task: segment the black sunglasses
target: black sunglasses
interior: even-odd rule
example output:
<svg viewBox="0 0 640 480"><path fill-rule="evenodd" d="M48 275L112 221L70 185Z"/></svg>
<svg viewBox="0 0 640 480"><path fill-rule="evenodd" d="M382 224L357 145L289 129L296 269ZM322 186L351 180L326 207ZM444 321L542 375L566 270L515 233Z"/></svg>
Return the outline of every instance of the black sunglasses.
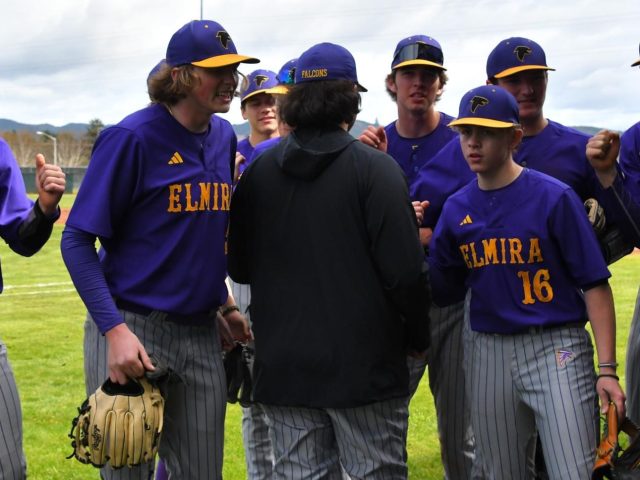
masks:
<svg viewBox="0 0 640 480"><path fill-rule="evenodd" d="M401 48L394 56L392 65L396 65L411 60L425 60L439 65L443 65L443 52L437 47L420 42L407 45Z"/></svg>

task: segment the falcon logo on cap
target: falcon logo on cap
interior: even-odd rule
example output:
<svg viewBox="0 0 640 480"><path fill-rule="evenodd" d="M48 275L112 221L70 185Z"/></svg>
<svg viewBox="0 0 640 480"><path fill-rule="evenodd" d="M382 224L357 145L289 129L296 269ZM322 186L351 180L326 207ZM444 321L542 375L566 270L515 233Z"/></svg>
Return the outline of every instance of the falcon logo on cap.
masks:
<svg viewBox="0 0 640 480"><path fill-rule="evenodd" d="M254 79L255 83L258 86L256 87L261 87L263 83L267 81L268 79L269 78L265 75L256 75Z"/></svg>
<svg viewBox="0 0 640 480"><path fill-rule="evenodd" d="M471 113L475 113L478 107L484 106L489 104L489 100L487 98L475 95L471 100Z"/></svg>
<svg viewBox="0 0 640 480"><path fill-rule="evenodd" d="M216 36L220 41L220 42L223 47L223 48L228 49L228 43L232 41L230 35L225 31L218 31Z"/></svg>
<svg viewBox="0 0 640 480"><path fill-rule="evenodd" d="M531 54L532 53L532 49L530 47L526 46L518 46L514 48L514 53L520 62L524 62L524 60L526 56Z"/></svg>

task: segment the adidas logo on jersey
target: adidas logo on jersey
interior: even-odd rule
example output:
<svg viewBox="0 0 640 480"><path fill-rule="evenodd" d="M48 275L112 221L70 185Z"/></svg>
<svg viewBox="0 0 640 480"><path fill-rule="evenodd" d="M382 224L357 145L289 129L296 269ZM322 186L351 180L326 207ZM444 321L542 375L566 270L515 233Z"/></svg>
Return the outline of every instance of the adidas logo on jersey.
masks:
<svg viewBox="0 0 640 480"><path fill-rule="evenodd" d="M472 224L473 222L470 216L470 215L467 214L464 218L459 224L460 226L468 224Z"/></svg>
<svg viewBox="0 0 640 480"><path fill-rule="evenodd" d="M175 152L171 158L168 162L169 165L173 165L185 163L181 156L178 152Z"/></svg>

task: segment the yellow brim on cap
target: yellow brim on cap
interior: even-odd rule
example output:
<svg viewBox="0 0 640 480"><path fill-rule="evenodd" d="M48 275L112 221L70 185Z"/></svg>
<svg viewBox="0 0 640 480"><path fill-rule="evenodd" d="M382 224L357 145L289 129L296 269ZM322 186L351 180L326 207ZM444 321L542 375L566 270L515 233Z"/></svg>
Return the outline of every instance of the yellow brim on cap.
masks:
<svg viewBox="0 0 640 480"><path fill-rule="evenodd" d="M524 66L513 67L505 70L495 75L495 78L503 78L517 73L522 71L531 70L548 70L555 71L555 69L549 67L538 65L522 65Z"/></svg>
<svg viewBox="0 0 640 480"><path fill-rule="evenodd" d="M467 117L454 120L448 124L449 127L461 125L470 125L486 127L495 128L507 128L517 126L513 123L500 121L491 119L471 117Z"/></svg>
<svg viewBox="0 0 640 480"><path fill-rule="evenodd" d="M205 68L214 68L223 67L235 64L242 63L259 63L260 60L256 58L235 54L226 54L212 57L202 60L190 63L193 65Z"/></svg>
<svg viewBox="0 0 640 480"><path fill-rule="evenodd" d="M630 66L634 67L640 65L640 59L639 59Z"/></svg>
<svg viewBox="0 0 640 480"><path fill-rule="evenodd" d="M400 63L394 66L393 70L404 67L416 65L421 66L425 66L434 67L444 71L447 70L443 66L437 63L426 60L420 59L414 59L412 60L408 60Z"/></svg>
<svg viewBox="0 0 640 480"><path fill-rule="evenodd" d="M272 95L283 95L288 93L288 87L279 85L267 89L263 89L252 92L243 98L242 97L242 102L243 102L250 98L254 96L262 93Z"/></svg>

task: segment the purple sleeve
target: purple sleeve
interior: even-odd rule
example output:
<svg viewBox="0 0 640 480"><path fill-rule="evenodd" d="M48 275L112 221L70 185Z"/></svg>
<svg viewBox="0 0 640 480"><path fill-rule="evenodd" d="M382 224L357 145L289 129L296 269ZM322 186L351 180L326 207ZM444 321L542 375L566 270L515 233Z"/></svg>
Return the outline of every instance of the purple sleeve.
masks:
<svg viewBox="0 0 640 480"><path fill-rule="evenodd" d="M415 180L410 187L410 195L413 200L423 201L427 200L431 203L424 213L423 227L434 228L442 211L443 206L448 197L476 178L475 174L471 171L463 155L458 137L455 137L446 145L429 161L421 168Z"/></svg>
<svg viewBox="0 0 640 480"><path fill-rule="evenodd" d="M620 166L625 176L624 184L631 195L636 202L640 204L640 122L630 128L621 136L620 155Z"/></svg>
<svg viewBox="0 0 640 480"><path fill-rule="evenodd" d="M102 334L119 324L123 323L123 319L117 308L111 295L95 249L95 235L67 226L63 233L61 243L61 250L63 258L78 293Z"/></svg>
<svg viewBox="0 0 640 480"><path fill-rule="evenodd" d="M25 186L18 164L8 145L4 140L0 139L0 235L9 245L13 250L22 255L36 253L21 245L19 233L20 227L27 218L32 210L34 202L27 197Z"/></svg>
<svg viewBox="0 0 640 480"><path fill-rule="evenodd" d="M434 302L441 307L462 301L466 293L465 282L468 272L460 253L456 246L457 242L448 228L446 218L444 218L436 224L430 244L428 261L429 265L429 273L432 292ZM443 218L446 213L446 204L443 213Z"/></svg>

